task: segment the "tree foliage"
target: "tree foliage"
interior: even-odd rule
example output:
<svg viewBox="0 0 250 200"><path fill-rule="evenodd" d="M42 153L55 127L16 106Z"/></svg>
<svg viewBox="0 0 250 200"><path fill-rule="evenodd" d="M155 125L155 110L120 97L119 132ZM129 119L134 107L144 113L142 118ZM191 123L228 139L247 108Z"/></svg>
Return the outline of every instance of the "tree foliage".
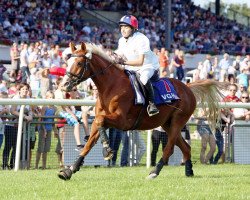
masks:
<svg viewBox="0 0 250 200"><path fill-rule="evenodd" d="M233 10L234 11L243 15L243 16L247 16L250 17L250 9L246 3L242 4L231 4L229 5L229 9Z"/></svg>

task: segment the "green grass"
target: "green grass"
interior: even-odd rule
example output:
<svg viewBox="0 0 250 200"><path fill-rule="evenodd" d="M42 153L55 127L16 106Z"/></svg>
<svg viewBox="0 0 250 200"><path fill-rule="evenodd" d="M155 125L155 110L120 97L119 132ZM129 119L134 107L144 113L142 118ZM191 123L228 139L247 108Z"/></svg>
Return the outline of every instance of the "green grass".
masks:
<svg viewBox="0 0 250 200"><path fill-rule="evenodd" d="M57 177L58 169L58 164L54 148L57 140L53 139L52 146L48 162L49 170L22 170L17 172L11 171L4 171L0 170L0 199L6 200L39 199L53 199L64 200L75 199L79 200L84 199L103 199L107 200L126 199L147 200L158 199L156 200L175 199L205 200L210 199L214 200L221 199L231 200L238 199L246 200L250 198L250 165L223 164L215 165L201 165L199 161L200 144L200 140L192 140L192 161L196 162L193 167L195 176L191 178L184 177L184 166L165 166L158 177L154 180L145 180L151 169L146 169L145 165L146 161L146 155L144 155L141 165L136 167L117 168L112 168L102 167L98 168L90 167L83 167L80 171L73 175L70 181L62 181ZM162 153L159 150L157 159L158 161ZM35 150L33 154L35 159Z"/></svg>
<svg viewBox="0 0 250 200"><path fill-rule="evenodd" d="M194 164L194 170L195 176L191 178L184 177L184 166L173 167L171 166L165 166L162 171L159 177L151 181L144 179L151 170L144 167L146 166L121 168L109 168L103 167L99 168L87 167L81 169L80 171L73 175L70 181L62 181L57 176L57 170L34 170L14 172L15 171L1 171L0 180L0 195L1 199L57 199L109 199L158 199L195 199L199 200L216 199L241 199L243 200L250 199L250 165L237 165L233 164L215 165L208 165Z"/></svg>

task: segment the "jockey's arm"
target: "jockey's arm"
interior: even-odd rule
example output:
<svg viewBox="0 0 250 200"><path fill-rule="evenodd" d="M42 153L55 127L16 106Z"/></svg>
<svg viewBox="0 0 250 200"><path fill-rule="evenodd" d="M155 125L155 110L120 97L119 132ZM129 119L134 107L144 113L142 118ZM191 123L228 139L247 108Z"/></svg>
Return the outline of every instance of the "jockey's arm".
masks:
<svg viewBox="0 0 250 200"><path fill-rule="evenodd" d="M139 59L126 61L124 63L125 65L134 66L142 66L144 62L145 55L143 54L141 55L139 55L138 58Z"/></svg>

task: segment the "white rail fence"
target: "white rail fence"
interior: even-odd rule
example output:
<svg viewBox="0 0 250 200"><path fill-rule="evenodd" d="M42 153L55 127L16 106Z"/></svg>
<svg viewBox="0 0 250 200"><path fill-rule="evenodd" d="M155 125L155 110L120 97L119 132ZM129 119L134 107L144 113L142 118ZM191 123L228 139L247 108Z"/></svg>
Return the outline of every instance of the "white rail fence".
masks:
<svg viewBox="0 0 250 200"><path fill-rule="evenodd" d="M25 105L58 105L62 106L69 105L78 106L76 105L87 106L94 106L96 102L95 100L71 100L67 99L63 100L56 99L52 100L46 99L0 99L0 105L21 105L20 112L19 120L18 125L19 123L18 129L17 144L16 151L15 166L14 171L18 171L20 162L21 139L22 135L23 118L24 110ZM223 103L219 102L219 108L245 108L249 109L250 107L250 103ZM150 149L151 135L152 131L148 129L147 144L147 161L146 165L148 169L150 166Z"/></svg>

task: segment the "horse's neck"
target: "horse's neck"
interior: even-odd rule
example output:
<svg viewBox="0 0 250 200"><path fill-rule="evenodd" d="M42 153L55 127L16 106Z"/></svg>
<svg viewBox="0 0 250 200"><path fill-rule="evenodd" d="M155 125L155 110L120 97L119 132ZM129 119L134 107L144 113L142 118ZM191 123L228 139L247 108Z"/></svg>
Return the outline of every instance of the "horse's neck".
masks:
<svg viewBox="0 0 250 200"><path fill-rule="evenodd" d="M99 92L105 91L110 92L110 91L118 81L120 79L124 76L126 76L124 72L115 66L116 65L111 63L98 57L98 59L92 59L96 61L92 63L93 67L93 73L98 75L92 77L92 79L93 81L97 87Z"/></svg>

